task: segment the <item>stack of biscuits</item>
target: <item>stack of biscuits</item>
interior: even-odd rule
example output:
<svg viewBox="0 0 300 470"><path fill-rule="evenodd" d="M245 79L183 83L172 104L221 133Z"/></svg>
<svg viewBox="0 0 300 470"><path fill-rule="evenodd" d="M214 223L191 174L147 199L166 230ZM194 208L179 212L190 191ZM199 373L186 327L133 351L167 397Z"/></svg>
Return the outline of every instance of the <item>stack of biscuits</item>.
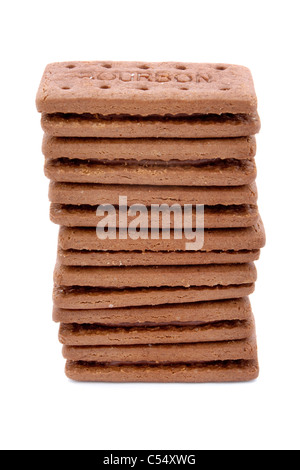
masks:
<svg viewBox="0 0 300 470"><path fill-rule="evenodd" d="M250 71L245 67L223 64L116 62L67 62L47 65L37 96L37 109L42 113L43 143L46 175L50 180L51 221L60 225L57 262L54 275L53 320L60 323L59 339L63 345L67 376L73 380L111 382L232 382L252 380L258 376L258 365L255 326L249 296L254 290L257 275L254 261L258 260L265 241L264 228L258 212L255 162L256 146L255 135L260 128L255 91ZM194 249L189 239L177 236L181 208L192 207L192 226L196 231L195 209L204 205L204 244ZM167 236L162 218L157 219L155 228L149 215L140 209L161 206L176 206L179 211L171 211ZM99 237L99 228L106 216L107 236ZM130 237L128 228L135 225L138 236ZM151 236L153 227L159 236Z"/></svg>

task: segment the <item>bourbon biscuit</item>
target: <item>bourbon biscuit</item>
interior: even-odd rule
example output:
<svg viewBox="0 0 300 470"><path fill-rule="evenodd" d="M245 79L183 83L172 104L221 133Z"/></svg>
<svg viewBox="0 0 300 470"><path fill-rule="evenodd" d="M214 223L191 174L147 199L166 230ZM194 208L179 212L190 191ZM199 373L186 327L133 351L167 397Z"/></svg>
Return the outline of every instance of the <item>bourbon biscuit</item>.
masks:
<svg viewBox="0 0 300 470"><path fill-rule="evenodd" d="M241 205L246 204L255 205L258 197L257 188L255 182L250 185L226 187L194 187L172 186L110 185L70 183L59 183L51 182L49 188L49 201L57 204L76 205L86 205L97 206L101 204L110 204L118 206L120 196L126 196L128 205L141 204L148 206L155 204L166 204L171 205L176 204L185 205L183 204L226 205Z"/></svg>
<svg viewBox="0 0 300 470"><path fill-rule="evenodd" d="M258 106L252 77L250 71L245 67L227 64L206 64L167 62L157 63L135 62L102 62L70 62L52 63L47 66L43 75L37 95L36 102L38 111L44 113L100 113L104 115L114 114L147 115L156 114L160 115L184 113L189 115L214 113L253 114Z"/></svg>
<svg viewBox="0 0 300 470"><path fill-rule="evenodd" d="M63 355L65 359L75 361L122 364L161 364L190 363L232 360L254 360L257 356L257 348L255 335L252 338L240 340L215 342L176 344L145 345L111 346L63 346Z"/></svg>
<svg viewBox="0 0 300 470"><path fill-rule="evenodd" d="M197 286L223 286L249 284L256 282L257 278L257 272L254 263L247 264L187 266L151 266L145 267L141 266L135 267L79 267L56 265L54 276L54 281L57 286L71 287L71 286L94 287L117 289L135 288L164 287L183 287L187 288Z"/></svg>
<svg viewBox="0 0 300 470"><path fill-rule="evenodd" d="M177 326L189 324L199 324L205 322L212 322L238 320L242 321L250 319L252 312L250 302L248 297L234 299L182 304L171 304L152 306L119 308L74 310L70 309L64 309L54 306L53 311L53 318L54 322L85 324L96 324L104 326L147 326L170 325Z"/></svg>
<svg viewBox="0 0 300 470"><path fill-rule="evenodd" d="M60 324L59 335L59 340L63 345L78 346L110 346L162 344L177 344L207 342L224 341L231 341L249 338L255 334L254 317L247 321L225 321L210 323L194 326L180 326L132 327L115 327L111 328L95 325L81 324ZM174 361L176 362L175 356Z"/></svg>
<svg viewBox="0 0 300 470"><path fill-rule="evenodd" d="M205 228L220 228L249 227L256 224L259 216L257 205L220 206L205 206L204 211L204 224ZM97 215L97 206L80 206L56 204L51 204L50 211L50 217L51 221L58 225L70 227L96 227L102 218ZM139 226L142 228L152 227L157 228L162 228L164 218L160 217L156 227L151 219L151 214L145 215L139 214ZM127 224L125 224L120 216L118 206L115 210L116 219L111 220L117 228L126 228L135 217L128 215L127 220ZM183 226L183 214L177 214L175 211L170 217L168 225L172 229L179 226ZM192 228L197 227L196 212L194 208L192 220ZM106 220L109 221L109 216L106 216Z"/></svg>
<svg viewBox="0 0 300 470"><path fill-rule="evenodd" d="M128 307L149 306L153 306L169 304L182 304L206 301L233 299L241 298L249 295L253 293L255 289L255 283L250 284L225 286L204 287L174 288L121 289L117 290L107 289L76 287L62 287L54 286L53 295L53 302L55 307L65 309L87 310L96 309L110 309Z"/></svg>
<svg viewBox="0 0 300 470"><path fill-rule="evenodd" d="M240 114L236 115L230 114L225 114L217 115L211 114L205 115L179 116L118 116L114 115L108 116L88 114L83 115L71 114L48 114L42 113L41 126L45 133L55 137L81 137L104 138L125 138L129 139L138 138L193 138L197 139L206 138L215 138L244 137L253 135L259 132L260 128L260 120L257 114L250 115Z"/></svg>
<svg viewBox="0 0 300 470"><path fill-rule="evenodd" d="M66 266L157 266L188 265L225 264L232 264L253 262L258 260L260 256L260 250L222 251L213 251L207 252L201 251L187 252L150 252L146 251L140 252L112 252L68 250L63 250L58 247L57 262Z"/></svg>
<svg viewBox="0 0 300 470"><path fill-rule="evenodd" d="M186 238L183 233L182 239L175 239L174 233L171 230L169 239L162 239L161 233L158 240L151 238L151 232L146 239L132 239L127 236L127 239L121 240L116 232L116 239L108 239L102 240L98 238L95 228L79 228L61 227L59 234L59 247L65 250L70 250L113 251L185 251L187 243L191 241ZM204 232L204 244L201 250L206 251L220 250L225 251L231 250L235 251L244 250L252 250L261 249L265 244L265 234L264 227L260 218L258 222L254 227L223 229L206 229Z"/></svg>
<svg viewBox="0 0 300 470"><path fill-rule="evenodd" d="M219 139L125 139L108 139L86 138L57 138L49 136L45 134L43 140L43 150L46 160L55 160L61 158L70 159L108 161L121 160L125 161L130 160L134 160L138 162L142 162L146 160L171 161L185 161L219 159L233 159L240 160L253 158L256 153L256 141L254 136L250 137Z"/></svg>
<svg viewBox="0 0 300 470"><path fill-rule="evenodd" d="M251 381L257 378L259 374L259 367L257 359L248 361L226 361L204 362L199 364L151 365L131 365L117 366L86 362L67 361L65 370L67 377L75 381L92 382L137 383L137 382L146 383L209 383L240 382Z"/></svg>
<svg viewBox="0 0 300 470"><path fill-rule="evenodd" d="M256 166L254 160L237 160L231 159L223 160L219 159L213 160L202 160L191 162L161 162L149 160L139 163L135 161L119 162L114 162L84 161L76 159L62 159L46 161L44 169L46 175L51 181L59 182L104 184L173 186L180 180L182 186L240 186L250 184L255 181L257 174Z"/></svg>

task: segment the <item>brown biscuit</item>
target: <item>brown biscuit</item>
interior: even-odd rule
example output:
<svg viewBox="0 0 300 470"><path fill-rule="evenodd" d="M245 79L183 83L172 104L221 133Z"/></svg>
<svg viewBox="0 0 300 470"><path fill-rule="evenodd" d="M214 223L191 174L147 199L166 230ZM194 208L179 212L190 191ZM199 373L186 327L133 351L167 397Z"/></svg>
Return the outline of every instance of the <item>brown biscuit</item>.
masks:
<svg viewBox="0 0 300 470"><path fill-rule="evenodd" d="M223 251L216 251L206 252L202 251L190 252L112 252L90 251L66 250L59 248L57 257L58 263L67 266L152 266L192 265L219 264L232 264L253 262L258 260L260 256L260 250L246 251L248 250L221 252Z"/></svg>
<svg viewBox="0 0 300 470"><path fill-rule="evenodd" d="M138 382L145 383L204 383L241 382L255 380L259 374L259 367L257 359L248 361L227 361L205 362L198 364L189 365L185 364L175 365L129 365L119 366L105 365L97 363L67 361L65 371L68 378L78 381L91 382L97 382L134 383Z"/></svg>
<svg viewBox="0 0 300 470"><path fill-rule="evenodd" d="M198 115L191 117L167 117L151 116L147 117L133 116L127 116L120 118L116 116L109 117L96 115L87 115L83 116L74 114L67 115L59 114L42 114L41 125L45 133L55 137L81 137L104 138L191 138L199 139L202 138L215 138L244 137L256 134L260 129L260 120L257 114L251 115L233 115L229 114L215 115Z"/></svg>
<svg viewBox="0 0 300 470"><path fill-rule="evenodd" d="M194 187L172 186L140 186L85 184L59 183L51 182L49 188L49 198L51 202L59 204L76 205L89 205L94 206L102 204L106 204L119 205L119 196L126 196L128 200L128 205L141 204L149 206L152 204L178 204L182 205L186 204L225 205L231 205L256 204L258 196L256 184L234 187Z"/></svg>
<svg viewBox="0 0 300 470"><path fill-rule="evenodd" d="M37 95L36 104L39 112L50 113L100 113L104 115L115 114L148 115L155 114L164 115L168 113L175 114L241 113L250 114L255 112L257 104L253 81L250 71L245 67L227 64L205 64L172 62L156 63L132 62L63 62L49 64L46 68Z"/></svg>
<svg viewBox="0 0 300 470"><path fill-rule="evenodd" d="M63 345L78 346L109 346L163 344L176 344L238 340L249 338L255 334L254 318L247 321L235 321L207 323L195 326L129 327L115 327L111 328L95 325L64 324L60 324L59 335L59 340ZM173 362L177 362L175 356Z"/></svg>
<svg viewBox="0 0 300 470"><path fill-rule="evenodd" d="M255 336L249 339L230 341L183 344L151 345L115 346L63 346L63 355L66 360L105 363L136 364L159 364L190 363L231 360L254 360L257 356L257 350L256 339Z"/></svg>
<svg viewBox="0 0 300 470"><path fill-rule="evenodd" d="M159 288L116 290L92 288L74 287L60 287L54 286L53 295L54 306L63 309L89 309L110 309L127 307L150 306L170 304L182 304L207 301L242 298L253 293L255 289L255 284L250 284L227 286L203 287L177 288Z"/></svg>
<svg viewBox="0 0 300 470"><path fill-rule="evenodd" d="M223 286L249 284L256 282L257 278L257 272L254 263L247 263L249 264L223 265L181 266L119 267L77 267L57 265L55 269L54 277L54 281L57 286L71 287L72 286L93 287L110 288L114 289L160 287L183 287L187 288L197 286Z"/></svg>
<svg viewBox="0 0 300 470"><path fill-rule="evenodd" d="M209 160L185 163L181 162L172 163L148 161L140 164L131 161L125 164L122 162L107 163L96 161L84 161L76 159L71 160L62 158L62 159L46 161L44 169L46 175L50 180L58 182L108 184L173 186L180 180L182 186L240 186L250 184L255 181L257 174L256 166L254 160L235 160L231 159L223 160Z"/></svg>
<svg viewBox="0 0 300 470"><path fill-rule="evenodd" d="M95 228L79 228L61 227L59 234L59 247L65 250L73 249L73 250L112 251L176 251L185 251L188 240L183 236L182 240L174 238L174 234L171 230L170 239L161 239L157 240L151 239L151 232L148 239L140 239L134 240L128 237L126 240L120 240L117 232L117 239L113 239L99 240ZM220 250L225 251L231 250L235 251L244 250L254 250L262 248L265 244L265 230L260 218L259 221L254 227L226 229L209 229L205 230L204 239L204 244L201 250L206 251Z"/></svg>
<svg viewBox="0 0 300 470"><path fill-rule="evenodd" d="M253 205L242 205L238 206L205 206L205 215L204 224L205 228L231 228L250 227L257 223L259 215L257 206ZM102 218L97 215L97 206L78 206L55 204L51 204L50 211L50 220L56 224L69 227L96 227ZM139 215L140 227L143 228L154 226L151 222L151 213L146 216ZM170 228L173 229L181 223L183 227L183 215L180 216L175 213L170 218ZM116 208L116 227L126 228L131 221L136 218L132 216L128 216L128 225L120 223L119 208ZM193 228L197 227L196 215L194 209L193 220ZM155 227L162 228L162 218L161 216L159 222Z"/></svg>
<svg viewBox="0 0 300 470"><path fill-rule="evenodd" d="M255 137L251 137L220 139L176 139L110 139L76 138L57 138L51 137L45 134L43 140L43 152L47 160L63 158L69 159L111 161L120 159L125 161L128 160L135 160L139 162L146 160L175 161L219 159L235 159L240 160L253 158L256 153L256 142Z"/></svg>
<svg viewBox="0 0 300 470"><path fill-rule="evenodd" d="M162 305L147 307L140 307L97 309L72 310L53 307L53 319L55 322L83 324L86 323L91 324L96 323L100 325L113 326L139 326L176 325L197 324L205 322L212 322L238 320L242 321L247 320L251 317L252 313L250 302L248 296L244 298L193 303L175 305Z"/></svg>

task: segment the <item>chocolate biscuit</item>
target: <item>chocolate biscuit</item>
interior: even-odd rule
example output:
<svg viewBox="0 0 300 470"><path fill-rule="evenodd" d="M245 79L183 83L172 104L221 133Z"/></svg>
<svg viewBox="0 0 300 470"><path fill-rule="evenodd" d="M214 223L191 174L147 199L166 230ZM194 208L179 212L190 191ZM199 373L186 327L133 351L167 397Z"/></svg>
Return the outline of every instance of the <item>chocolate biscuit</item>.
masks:
<svg viewBox="0 0 300 470"><path fill-rule="evenodd" d="M256 224L259 216L257 205L246 205L224 206L218 206L205 206L204 211L204 224L205 228L232 228L249 227ZM97 215L97 206L82 206L55 204L51 204L50 211L50 220L56 224L69 227L96 227L102 218ZM157 228L162 228L163 220L161 216L156 226L151 219L151 213L147 215L139 214L139 226L142 228L150 227ZM172 213L168 225L172 229L179 226L183 226L183 214ZM127 224L124 224L119 216L119 209L117 206L116 211L116 221L114 218L114 223L117 228L126 228L131 221L136 217L128 215L127 220ZM194 208L192 222L192 228L197 227L196 213ZM108 215L105 219L108 220Z"/></svg>
<svg viewBox="0 0 300 470"><path fill-rule="evenodd" d="M183 239L175 239L172 230L170 234L170 239L161 239L156 240L152 238L150 232L147 239L140 239L134 240L128 237L124 240L120 240L117 232L116 239L99 240L95 228L79 228L61 227L59 234L59 247L65 250L69 250L118 251L182 251L186 251L186 243L191 241L186 239L183 233ZM218 250L225 251L231 250L235 251L244 250L254 250L262 248L265 244L265 230L260 218L259 221L254 227L225 229L206 229L204 235L204 244L201 250L206 251Z"/></svg>
<svg viewBox="0 0 300 470"><path fill-rule="evenodd" d="M87 309L81 310L64 309L54 306L53 311L53 319L55 322L85 324L83 323L111 326L146 326L171 325L176 326L212 322L238 320L242 321L247 320L251 317L252 313L250 302L248 297L235 299L181 304L170 304L153 306L118 308Z"/></svg>
<svg viewBox="0 0 300 470"><path fill-rule="evenodd" d="M235 264L252 262L258 260L260 256L260 250L222 251L213 251L207 252L201 251L187 252L150 252L146 251L136 252L112 252L68 250L63 250L58 247L57 259L58 263L67 266L155 266L189 265L216 264Z"/></svg>
<svg viewBox="0 0 300 470"><path fill-rule="evenodd" d="M259 373L259 367L257 359L248 361L226 361L204 362L197 364L157 365L131 365L117 366L86 362L67 361L65 370L67 377L73 380L87 382L108 382L123 383L121 382L134 383L138 382L145 383L202 383L239 382L250 381L256 379Z"/></svg>
<svg viewBox="0 0 300 470"><path fill-rule="evenodd" d="M165 326L147 327L143 326L139 327L116 327L110 328L96 325L80 324L60 324L59 335L59 340L62 344L72 346L109 346L163 344L177 344L207 342L224 341L231 341L249 338L254 335L255 329L253 315L249 320L243 321L223 321L210 323L194 326Z"/></svg>
<svg viewBox="0 0 300 470"><path fill-rule="evenodd" d="M223 286L249 284L256 282L257 278L257 272L254 263L247 264L186 266L151 266L145 267L141 266L135 267L78 267L57 265L54 274L54 281L57 286L71 287L71 286L94 287L109 288L113 289L161 287L183 287L187 288L197 286Z"/></svg>
<svg viewBox="0 0 300 470"><path fill-rule="evenodd" d="M63 346L63 355L66 360L105 363L136 364L159 364L190 363L231 360L252 360L256 358L257 354L257 348L255 336L249 339L230 341L178 344L118 346Z"/></svg>
<svg viewBox="0 0 300 470"><path fill-rule="evenodd" d="M112 62L65 62L49 64L46 68L37 95L36 102L38 111L44 113L99 113L103 115L118 114L143 115L143 116L156 114L160 115L184 113L189 115L194 114L221 114L225 113L242 114L254 114L257 107L257 101L252 77L250 71L245 67L227 64L205 64L168 62L156 63L134 62Z"/></svg>
<svg viewBox="0 0 300 470"><path fill-rule="evenodd" d="M106 116L87 114L83 116L75 114L42 114L41 125L45 133L55 137L80 137L103 138L178 138L193 138L197 139L206 138L216 138L245 137L253 135L259 132L260 128L260 119L256 113L252 115L241 114L237 115L228 114L216 115L211 114L207 115L197 115L180 117L174 116L149 116L145 117L137 116Z"/></svg>
<svg viewBox="0 0 300 470"><path fill-rule="evenodd" d="M84 161L75 159L71 160L62 158L62 159L46 161L44 169L46 175L50 180L59 182L107 184L174 186L179 180L183 186L240 186L250 184L254 182L257 174L256 167L254 160L211 160L200 161L192 163L180 162L172 163L148 161L139 164L134 161L112 163L95 161Z"/></svg>
<svg viewBox="0 0 300 470"><path fill-rule="evenodd" d="M222 139L116 139L78 138L55 138L45 134L43 140L43 150L46 160L54 160L62 158L68 159L108 161L121 160L125 161L132 160L138 162L142 162L146 160L171 161L184 161L220 159L234 159L239 160L250 159L254 157L256 153L256 142L255 137L232 138Z"/></svg>
<svg viewBox="0 0 300 470"><path fill-rule="evenodd" d="M75 205L89 205L94 206L102 204L106 204L119 205L119 196L126 196L128 201L128 205L141 204L148 206L152 204L166 204L171 205L176 204L185 205L183 204L226 205L231 205L256 204L258 196L256 184L228 187L199 187L165 186L111 185L68 183L59 183L51 182L49 186L49 198L51 202L58 204Z"/></svg>
<svg viewBox="0 0 300 470"><path fill-rule="evenodd" d="M127 307L150 306L170 304L182 304L206 301L242 298L253 293L255 289L255 283L251 284L225 286L203 287L177 288L173 288L121 289L117 290L81 287L62 287L54 286L53 295L54 306L63 309L74 309L78 310L83 309L110 309Z"/></svg>

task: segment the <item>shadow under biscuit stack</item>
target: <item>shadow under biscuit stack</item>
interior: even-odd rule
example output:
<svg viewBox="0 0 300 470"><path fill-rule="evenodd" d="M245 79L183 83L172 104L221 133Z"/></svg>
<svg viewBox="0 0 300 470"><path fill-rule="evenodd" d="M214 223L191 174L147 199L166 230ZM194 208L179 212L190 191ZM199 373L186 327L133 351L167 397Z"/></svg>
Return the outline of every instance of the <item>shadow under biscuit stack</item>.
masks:
<svg viewBox="0 0 300 470"><path fill-rule="evenodd" d="M47 65L37 96L37 107L42 116L44 135L45 174L50 180L51 221L60 225L57 262L54 275L53 319L60 323L59 338L62 344L67 376L73 380L108 382L235 382L255 379L258 375L258 364L255 325L249 298L254 289L257 276L255 264L265 243L264 228L258 212L255 162L256 146L255 135L260 129L256 98L251 75L248 68L224 64L108 62L67 62ZM164 240L161 230L159 239L148 238L126 239L118 236L127 226L122 225L120 197L126 197L128 207L135 205L204 205L204 246L196 251L187 249L187 239L175 237L176 220L171 217L171 236ZM115 207L116 239L98 239L96 228L100 220L97 207L105 204ZM149 229L149 219L146 215L140 224L141 229ZM135 219L129 214L127 224Z"/></svg>

